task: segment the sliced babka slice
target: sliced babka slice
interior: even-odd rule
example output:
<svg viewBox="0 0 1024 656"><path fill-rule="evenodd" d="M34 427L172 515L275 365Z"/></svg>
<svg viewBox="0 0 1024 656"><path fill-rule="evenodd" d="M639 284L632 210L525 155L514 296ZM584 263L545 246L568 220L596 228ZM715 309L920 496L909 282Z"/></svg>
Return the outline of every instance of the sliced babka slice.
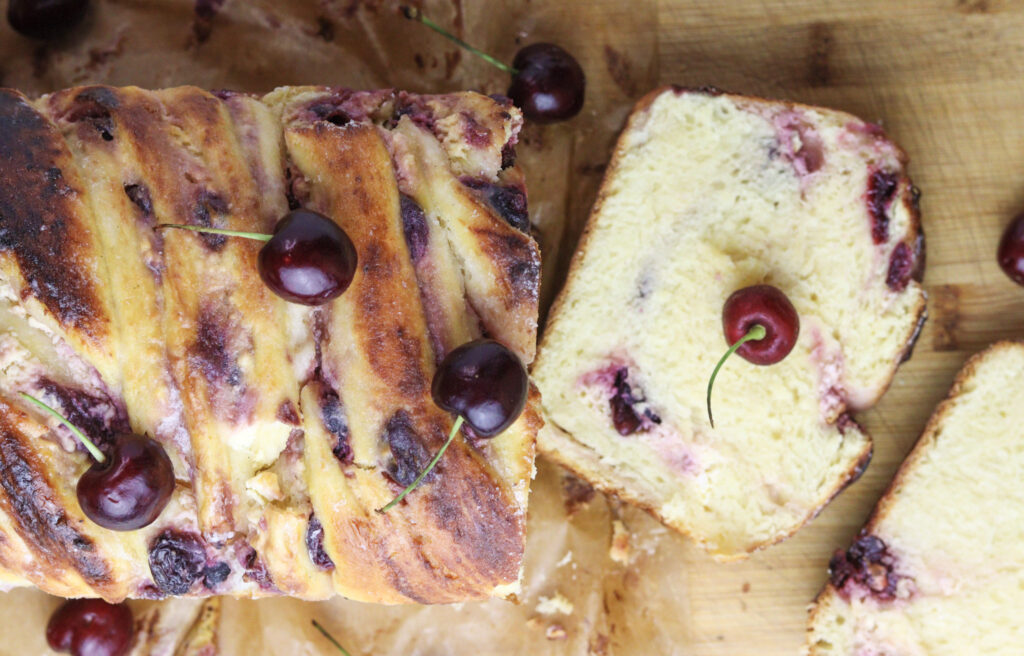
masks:
<svg viewBox="0 0 1024 656"><path fill-rule="evenodd" d="M914 449L907 458L867 524L848 550L837 552L830 564L831 579L812 607L806 653L816 656L957 656L965 654L1008 655L1020 653L1024 630L1019 614L1024 602L1024 487L1024 344L1003 342L972 358L959 374L946 400L939 405Z"/></svg>
<svg viewBox="0 0 1024 656"><path fill-rule="evenodd" d="M886 389L899 363L907 356L924 312L925 295L915 276L924 260L915 192L904 170L905 156L877 127L838 111L703 90L667 89L654 91L639 103L621 137L563 290L551 314L534 373L553 429L542 434L540 448L599 487L647 508L670 526L693 537L719 559L735 559L793 533L864 468L872 443L847 412L871 406ZM773 286L791 300L799 316L799 337L791 353L777 365L757 366L734 357L716 379L714 428L706 410L708 379L727 345L723 330L723 305L734 291L761 283Z"/></svg>

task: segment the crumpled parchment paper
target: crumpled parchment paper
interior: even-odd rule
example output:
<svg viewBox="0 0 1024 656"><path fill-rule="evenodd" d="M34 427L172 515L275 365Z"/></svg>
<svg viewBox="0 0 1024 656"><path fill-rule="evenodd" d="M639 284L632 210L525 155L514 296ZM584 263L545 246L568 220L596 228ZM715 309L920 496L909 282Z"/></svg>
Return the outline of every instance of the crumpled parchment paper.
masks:
<svg viewBox="0 0 1024 656"><path fill-rule="evenodd" d="M289 599L223 600L215 643L218 653L286 655L337 653L310 625L319 619L354 656L460 654L678 654L687 632L683 541L635 509L622 509L541 458L531 498L524 592L519 604L497 600L443 607L385 607L340 600L313 604ZM88 82L156 88L183 84L261 92L281 85L324 84L361 88L400 87L421 93L469 89L498 94L507 88L508 75L465 53L441 37L399 15L396 2L368 0L197 0L93 0L94 7L84 26L62 42L41 45L23 38L0 23L0 84L35 95ZM531 216L538 228L544 259L543 307L547 307L558 289L618 133L633 102L657 81L655 0L600 4L584 0L433 0L418 3L430 17L506 62L522 44L555 41L578 57L588 77L584 112L569 124L525 127L518 152L527 175ZM0 655L46 654L44 625L59 600L30 589L0 595ZM180 600L158 603L132 602L148 637L136 654L211 654L213 649L180 650L202 609L199 600Z"/></svg>

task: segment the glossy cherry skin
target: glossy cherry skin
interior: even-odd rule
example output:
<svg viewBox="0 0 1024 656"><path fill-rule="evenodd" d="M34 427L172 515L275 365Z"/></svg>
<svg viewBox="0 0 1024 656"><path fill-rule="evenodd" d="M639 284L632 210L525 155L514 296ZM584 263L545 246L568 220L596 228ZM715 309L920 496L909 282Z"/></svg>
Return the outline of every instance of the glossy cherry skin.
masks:
<svg viewBox="0 0 1024 656"><path fill-rule="evenodd" d="M769 285L755 285L735 291L727 300L723 309L723 327L727 342L731 346L741 339L755 325L760 323L766 330L766 336L760 340L748 341L735 352L751 363L759 365L770 365L779 362L789 354L796 343L799 333L799 316L789 299L778 289Z"/></svg>
<svg viewBox="0 0 1024 656"><path fill-rule="evenodd" d="M89 5L89 0L9 0L7 15L8 21L13 29L25 36L37 39L46 39L60 36L77 26L85 16Z"/></svg>
<svg viewBox="0 0 1024 656"><path fill-rule="evenodd" d="M441 408L462 416L475 434L481 437L492 437L502 432L516 420L525 406L528 392L528 380L525 368L517 356L501 343L488 339L480 339L465 344L451 351L443 360L433 378L432 393L435 403Z"/></svg>
<svg viewBox="0 0 1024 656"><path fill-rule="evenodd" d="M561 47L550 43L535 43L523 48L517 53L512 65L515 71L507 94L522 111L526 119L538 123L551 123L570 119L579 113L584 103L585 87L585 76L577 60Z"/></svg>
<svg viewBox="0 0 1024 656"><path fill-rule="evenodd" d="M357 263L356 249L347 234L333 221L324 215L308 209L296 209L285 215L275 226L273 236L259 252L258 267L260 275L266 285L278 295L291 302L313 306L325 303L337 297L347 289L355 274Z"/></svg>
<svg viewBox="0 0 1024 656"><path fill-rule="evenodd" d="M999 265L1010 278L1019 285L1024 285L1024 212L1015 218L1007 227L1000 241L997 257Z"/></svg>
<svg viewBox="0 0 1024 656"><path fill-rule="evenodd" d="M65 603L56 610L49 620L46 630L47 643L54 651L69 652L74 656L122 656L128 653L134 637L134 621L130 608L124 604L113 605L98 599L75 599Z"/></svg>
<svg viewBox="0 0 1024 656"><path fill-rule="evenodd" d="M171 460L162 446L154 440L146 436L127 434L117 437L105 463L94 463L80 478L77 485L77 495L80 506L87 517L100 526L113 530L124 531L136 530L153 523L167 504L176 485Z"/></svg>

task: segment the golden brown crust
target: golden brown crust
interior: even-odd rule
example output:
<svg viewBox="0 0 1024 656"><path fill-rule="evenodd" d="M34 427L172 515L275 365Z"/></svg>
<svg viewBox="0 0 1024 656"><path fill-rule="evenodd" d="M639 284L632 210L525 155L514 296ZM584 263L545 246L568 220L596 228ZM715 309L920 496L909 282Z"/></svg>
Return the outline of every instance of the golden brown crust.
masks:
<svg viewBox="0 0 1024 656"><path fill-rule="evenodd" d="M65 433L49 429L20 403L0 404L0 456L9 476L0 476L0 565L5 583L24 579L56 594L105 597L228 594L247 595L290 594L319 600L338 593L368 601L436 603L508 594L518 581L524 545L526 499L540 417L535 389L522 416L507 432L484 442L460 436L422 487L385 515L373 512L392 498L444 442L453 420L432 403L429 380L445 352L487 331L529 359L535 346L539 253L531 237L511 226L488 200L471 194L461 175L502 185L502 148L515 141L521 118L516 111L478 94L422 97L392 91L362 92L314 87L278 90L262 99L184 87L153 92L134 88L86 87L61 91L31 103L10 91L0 99L0 110L31 117L35 132L0 131L12 143L43 133L61 153L62 179L75 175L75 225L84 243L69 239L68 263L86 267L95 280L89 296L55 289L59 299L88 298L106 331L99 350L88 350L73 338L87 334L73 323L55 321L56 354L31 354L17 377L0 376L3 399L28 390L78 413L104 439L113 439L112 426L152 434L170 451L179 484L169 507L154 525L133 533L104 532L80 515L72 484L88 461ZM291 203L319 209L342 225L356 244L360 269L344 296L316 311L285 303L264 286L256 273L258 242L155 228L160 223L180 223L268 233ZM430 255L417 260L411 254L399 201L399 178L423 163L398 157L395 129L416 119L431 128L422 132L443 166L445 189L462 199L443 219L429 217ZM9 200L28 162L0 158L0 204ZM76 370L101 374L48 387L46 368L67 356ZM40 513L61 513L73 516L82 538L41 523ZM151 552L158 545L178 582L158 583ZM509 321L489 324L472 311L478 301L505 310ZM64 260L55 256L37 267L51 277ZM25 209L21 245L37 218ZM34 426L33 442L7 427ZM472 286L462 265L475 267Z"/></svg>

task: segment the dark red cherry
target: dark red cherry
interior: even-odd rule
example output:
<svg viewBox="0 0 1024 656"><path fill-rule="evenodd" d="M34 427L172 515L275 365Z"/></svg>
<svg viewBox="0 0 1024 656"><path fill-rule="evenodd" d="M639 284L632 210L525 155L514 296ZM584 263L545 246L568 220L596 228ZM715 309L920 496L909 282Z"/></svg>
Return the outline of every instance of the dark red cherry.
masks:
<svg viewBox="0 0 1024 656"><path fill-rule="evenodd" d="M77 485L77 497L83 512L96 524L112 530L129 531L147 526L157 518L168 503L175 486L172 463L164 448L156 441L146 436L128 434L117 437L104 463L94 463L80 478Z"/></svg>
<svg viewBox="0 0 1024 656"><path fill-rule="evenodd" d="M515 71L507 94L520 109L528 120L538 123L551 123L570 119L579 113L584 103L585 87L585 75L577 60L563 48L551 43L535 43L521 49L515 56L512 66Z"/></svg>
<svg viewBox="0 0 1024 656"><path fill-rule="evenodd" d="M23 35L37 39L46 39L61 36L77 26L83 19L88 9L89 0L9 0L7 15L8 21L13 29Z"/></svg>
<svg viewBox="0 0 1024 656"><path fill-rule="evenodd" d="M113 605L98 599L75 599L65 603L56 610L49 620L46 630L46 640L51 649L60 652L68 652L74 656L122 656L128 652L134 638L134 624L132 612L125 604Z"/></svg>
<svg viewBox="0 0 1024 656"><path fill-rule="evenodd" d="M258 264L260 276L269 288L288 301L306 305L320 305L337 297L347 289L355 274L357 263L356 249L348 236L334 221L320 213L306 209L296 209L287 214L276 224L272 238L259 251Z"/></svg>
<svg viewBox="0 0 1024 656"><path fill-rule="evenodd" d="M998 250L998 261L1001 268L1013 281L1020 285L1024 285L1024 212L1013 219L1007 227L1001 239Z"/></svg>
<svg viewBox="0 0 1024 656"><path fill-rule="evenodd" d="M799 334L799 317L793 305L781 291L771 285L756 285L738 290L729 297L724 305L722 318L725 337L730 346L742 339L755 325L762 325L767 332L764 338L746 342L736 352L749 362L759 365L772 365L784 359L792 350Z"/></svg>
<svg viewBox="0 0 1024 656"><path fill-rule="evenodd" d="M503 431L517 419L525 405L528 392L528 378L523 364L511 350L495 340L479 339L460 346L449 353L440 364L432 381L432 393L435 403L442 408L463 417L479 437L492 437Z"/></svg>

